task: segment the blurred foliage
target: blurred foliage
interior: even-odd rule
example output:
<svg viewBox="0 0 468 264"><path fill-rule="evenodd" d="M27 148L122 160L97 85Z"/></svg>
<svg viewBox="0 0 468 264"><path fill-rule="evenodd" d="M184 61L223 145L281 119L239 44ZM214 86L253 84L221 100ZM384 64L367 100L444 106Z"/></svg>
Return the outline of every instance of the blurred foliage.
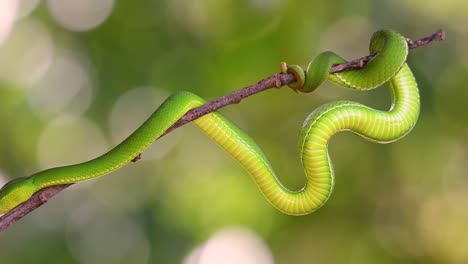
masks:
<svg viewBox="0 0 468 264"><path fill-rule="evenodd" d="M278 0L171 0L115 1L108 17L94 28L78 31L68 28L50 12L57 1L39 1L32 13L16 20L8 38L0 46L0 149L0 173L4 180L27 175L49 167L80 162L105 152L136 128L170 93L181 90L191 91L209 100L253 83L278 71L281 60L304 65L322 50L332 50L351 60L366 55L369 36L379 28L391 28L413 39L428 35L443 27L447 33L447 41L411 51L408 61L420 85L422 105L419 123L405 139L390 145L373 144L346 132L336 136L329 147L337 178L334 192L325 206L315 213L300 217L283 215L270 206L244 171L207 138L189 124L155 143L144 155L142 160L108 176L74 186L0 234L0 263L178 263L218 231L230 226L243 226L264 240L276 263L468 263L468 181L466 177L468 153L466 106L468 102L466 83L468 68L466 1L458 0L377 1L367 0L294 1ZM327 84L311 94L294 94L289 89L269 90L221 110L247 131L266 152L282 181L292 188L300 188L304 182L296 147L300 125L310 111L323 103L345 98L379 108L389 108L388 90L384 89L360 93ZM73 11L75 1L62 1Z"/></svg>

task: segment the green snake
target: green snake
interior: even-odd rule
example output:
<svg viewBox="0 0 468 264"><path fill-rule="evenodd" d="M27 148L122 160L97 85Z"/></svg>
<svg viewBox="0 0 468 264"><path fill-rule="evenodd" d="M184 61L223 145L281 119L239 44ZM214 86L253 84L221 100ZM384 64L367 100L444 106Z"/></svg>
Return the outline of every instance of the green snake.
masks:
<svg viewBox="0 0 468 264"><path fill-rule="evenodd" d="M295 65L288 66L282 65L282 72L296 75L296 82L290 85L293 89L304 92L311 92L327 79L342 86L359 90L369 90L387 83L390 88L392 99L392 105L389 111L380 111L352 101L337 101L321 106L310 114L304 122L299 141L301 158L307 180L305 186L297 191L289 190L279 181L265 155L252 138L218 112L209 113L192 122L210 137L240 163L250 174L268 201L282 212L293 215L302 215L315 211L325 203L331 194L334 184L334 174L328 151L328 141L338 131L349 130L366 139L380 143L387 143L395 141L406 135L416 123L419 113L419 95L416 81L406 62L408 47L405 38L393 31L383 30L373 34L370 43L370 54L378 54L361 69L351 70L329 74L332 65L346 62L333 52L323 52L310 63L306 71ZM0 191L0 213L4 213L26 201L37 191L50 186L73 183L100 176L118 169L128 163L144 150L187 112L204 104L204 100L189 92L179 92L168 97L160 107L131 135L110 151L94 159L78 164L48 169L29 176L15 179L6 184Z"/></svg>

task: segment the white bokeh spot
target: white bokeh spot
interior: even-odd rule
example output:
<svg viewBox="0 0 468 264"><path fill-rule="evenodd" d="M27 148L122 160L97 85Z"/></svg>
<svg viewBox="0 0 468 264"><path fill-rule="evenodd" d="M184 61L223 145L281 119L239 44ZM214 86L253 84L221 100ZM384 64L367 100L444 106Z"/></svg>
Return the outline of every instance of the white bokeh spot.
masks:
<svg viewBox="0 0 468 264"><path fill-rule="evenodd" d="M41 169L47 169L53 167L61 166L83 162L96 157L108 151L109 149L104 135L98 126L92 121L76 115L63 115L50 122L41 135L38 142L37 153L38 161Z"/></svg>
<svg viewBox="0 0 468 264"><path fill-rule="evenodd" d="M31 106L38 115L46 117L64 112L64 110L78 114L84 112L88 107L92 100L91 96L92 92L91 81L87 70L88 66L83 64L78 56L72 53L64 51L59 51L56 55L50 67L45 75L39 82L35 83L28 93L28 100Z"/></svg>
<svg viewBox="0 0 468 264"><path fill-rule="evenodd" d="M55 21L65 28L74 31L86 31L94 28L98 26L108 18L112 11L114 4L114 0L81 0L77 1L73 0L48 0L47 3L50 11Z"/></svg>
<svg viewBox="0 0 468 264"><path fill-rule="evenodd" d="M16 18L22 18L27 16L33 12L39 4L40 2L40 0L18 0L18 5L19 3L18 10L18 17Z"/></svg>
<svg viewBox="0 0 468 264"><path fill-rule="evenodd" d="M77 262L82 264L105 263L149 263L150 246L143 229L136 221L121 215L106 211L102 208L94 207L94 204L77 208L70 214L66 236L68 249Z"/></svg>
<svg viewBox="0 0 468 264"><path fill-rule="evenodd" d="M32 19L26 19L16 24L15 29L0 49L0 79L19 85L19 87L28 87L34 84L40 80L48 70L53 61L54 47L53 42L49 32L41 23Z"/></svg>
<svg viewBox="0 0 468 264"><path fill-rule="evenodd" d="M258 235L247 229L246 228L227 228L220 231L215 234L205 243L196 248L187 256L183 262L185 264L217 264L221 263L226 264L236 264L240 263L245 264L273 264L274 262L271 251L262 239Z"/></svg>
<svg viewBox="0 0 468 264"><path fill-rule="evenodd" d="M18 5L17 0L1 0L0 3L0 45L4 44L3 43L8 37L14 25L15 20L16 20Z"/></svg>
<svg viewBox="0 0 468 264"><path fill-rule="evenodd" d="M8 182L8 178L6 176L3 172L4 171L0 170L0 187L4 185Z"/></svg>

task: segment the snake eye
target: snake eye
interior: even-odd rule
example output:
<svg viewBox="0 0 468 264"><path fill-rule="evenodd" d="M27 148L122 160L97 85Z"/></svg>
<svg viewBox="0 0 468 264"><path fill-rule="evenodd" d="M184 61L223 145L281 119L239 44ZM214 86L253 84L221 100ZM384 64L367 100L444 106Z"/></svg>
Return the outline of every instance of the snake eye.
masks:
<svg viewBox="0 0 468 264"><path fill-rule="evenodd" d="M4 214L22 203L26 201L33 195L36 190L35 186L29 178L22 178L14 179L3 186L0 190L0 214Z"/></svg>

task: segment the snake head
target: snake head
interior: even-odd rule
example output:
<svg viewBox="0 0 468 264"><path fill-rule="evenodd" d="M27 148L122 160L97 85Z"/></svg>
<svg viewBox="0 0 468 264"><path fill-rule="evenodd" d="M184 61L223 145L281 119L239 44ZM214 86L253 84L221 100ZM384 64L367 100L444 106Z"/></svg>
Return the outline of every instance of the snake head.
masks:
<svg viewBox="0 0 468 264"><path fill-rule="evenodd" d="M0 190L0 214L3 214L11 210L22 203L28 200L37 190L36 186L35 186L30 178L25 177L21 177L13 180L4 185Z"/></svg>

